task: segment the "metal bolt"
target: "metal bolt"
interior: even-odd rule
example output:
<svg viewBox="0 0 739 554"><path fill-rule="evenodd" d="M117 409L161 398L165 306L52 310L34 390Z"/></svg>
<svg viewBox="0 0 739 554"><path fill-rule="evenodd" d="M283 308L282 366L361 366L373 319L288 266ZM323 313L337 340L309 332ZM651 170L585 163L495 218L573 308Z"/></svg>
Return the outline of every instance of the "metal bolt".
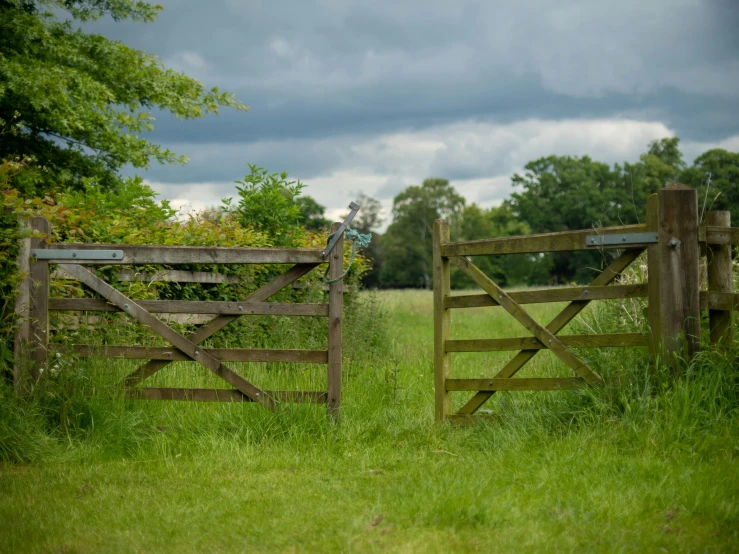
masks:
<svg viewBox="0 0 739 554"><path fill-rule="evenodd" d="M258 398L260 397L260 393L258 391L255 395L257 399Z"/></svg>
<svg viewBox="0 0 739 554"><path fill-rule="evenodd" d="M552 340L550 338L548 342L550 344L552 344Z"/></svg>
<svg viewBox="0 0 739 554"><path fill-rule="evenodd" d="M239 306L238 308L241 312L242 310L243 312L244 308L243 306Z"/></svg>
<svg viewBox="0 0 739 554"><path fill-rule="evenodd" d="M589 290L586 289L584 292L584 294L587 294L585 295L589 294Z"/></svg>
<svg viewBox="0 0 739 554"><path fill-rule="evenodd" d="M129 308L129 304L125 303L127 304L124 304L124 309L128 309Z"/></svg>
<svg viewBox="0 0 739 554"><path fill-rule="evenodd" d="M112 253L112 258L116 258L117 256L117 254L116 253Z"/></svg>
<svg viewBox="0 0 739 554"><path fill-rule="evenodd" d="M77 254L76 253L72 253L72 257L75 258L77 257Z"/></svg>
<svg viewBox="0 0 739 554"><path fill-rule="evenodd" d="M681 242L677 239L673 237L668 243L671 248L675 249L680 243Z"/></svg>
<svg viewBox="0 0 739 554"><path fill-rule="evenodd" d="M195 356L198 356L199 355L199 351L197 349L194 353Z"/></svg>
<svg viewBox="0 0 739 554"><path fill-rule="evenodd" d="M622 240L622 242L627 242L627 238L625 237L623 237Z"/></svg>
<svg viewBox="0 0 739 554"><path fill-rule="evenodd" d="M492 386L493 385L493 381L490 381L489 384L489 386Z"/></svg>
<svg viewBox="0 0 739 554"><path fill-rule="evenodd" d="M499 295L499 300L503 301L501 300L503 300L503 296L501 295Z"/></svg>

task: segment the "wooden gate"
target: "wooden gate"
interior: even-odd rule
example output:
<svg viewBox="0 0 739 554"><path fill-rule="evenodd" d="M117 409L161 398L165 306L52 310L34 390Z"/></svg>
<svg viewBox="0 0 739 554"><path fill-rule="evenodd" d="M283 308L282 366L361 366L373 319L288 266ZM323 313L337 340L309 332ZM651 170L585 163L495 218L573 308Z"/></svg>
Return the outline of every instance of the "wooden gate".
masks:
<svg viewBox="0 0 739 554"><path fill-rule="evenodd" d="M126 395L135 399L234 402L255 402L272 411L279 402L309 402L326 403L329 414L338 418L341 404L342 338L342 280L329 284L328 303L319 304L266 302L269 298L322 264L329 263L329 278L341 277L343 260L343 233L324 259L322 249L304 248L242 248L49 243L43 238L29 239L22 248L20 264L27 277L21 285L16 306L19 322L15 346L16 359L15 378L18 390L23 387L24 367L30 366L30 375L35 380L47 366L50 351L63 350L64 346L49 343L49 311L121 311L150 329L175 348L74 345L68 348L78 357L126 358L148 360L126 377L123 383ZM187 264L292 264L288 269L239 302L143 300L131 299L94 274L86 265L103 265L134 266L153 264L171 266ZM200 344L237 319L246 315L322 316L328 318L328 344L325 350L209 349ZM228 361L318 363L327 365L327 391L288 391L265 390L250 382L226 365ZM177 359L196 362L231 385L230 389L146 388L138 385ZM65 276L78 280L96 294L99 298L49 298L50 264L56 265ZM218 314L186 337L154 315L155 313L180 314ZM52 236L49 221L37 216L29 222L34 230L46 237ZM208 273L193 277L207 280ZM23 358L26 351L31 359L26 362ZM340 228L337 222L331 231Z"/></svg>
<svg viewBox="0 0 739 554"><path fill-rule="evenodd" d="M571 389L586 385L600 385L604 380L571 349L579 348L648 346L653 357L665 356L671 362L676 351L688 358L700 348L700 309L709 309L711 341L728 347L732 345L732 311L739 309L739 294L732 294L731 246L739 244L739 228L730 228L730 212L707 212L707 226L700 226L696 190L674 183L648 198L646 224L451 243L448 222L441 220L435 221L433 243L434 273L434 321L435 417L436 421L469 419L496 391ZM523 291L507 293L469 260L471 256L614 249L622 251L588 286ZM557 335L560 331L594 300L648 298L650 334L626 333L583 335ZM523 338L457 340L451 339L451 310L483 306L500 306L515 318L531 335ZM518 350L517 354L490 379L458 379L452 377L452 355L459 352L484 352ZM549 350L571 370L572 376L556 378L513 378L541 350ZM646 250L648 262L648 283L634 285L610 284ZM526 304L564 301L570 302L547 326L537 322L522 306ZM452 296L450 292L450 265L457 267L483 289L484 294ZM475 393L456 413L452 412L451 392L470 391ZM708 256L708 291L700 291L699 262L701 254Z"/></svg>

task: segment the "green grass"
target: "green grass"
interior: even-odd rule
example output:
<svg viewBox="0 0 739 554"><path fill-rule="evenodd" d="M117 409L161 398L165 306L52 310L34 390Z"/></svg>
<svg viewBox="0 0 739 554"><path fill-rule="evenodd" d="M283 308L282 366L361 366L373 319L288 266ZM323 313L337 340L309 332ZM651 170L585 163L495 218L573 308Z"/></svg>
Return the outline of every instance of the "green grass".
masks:
<svg viewBox="0 0 739 554"><path fill-rule="evenodd" d="M459 429L432 424L433 388L431 293L423 291L390 291L377 294L383 309L364 306L344 329L347 340L343 419L341 425L330 424L320 406L289 406L273 416L256 406L122 401L109 386L134 364L70 361L31 402L18 403L4 393L0 412L0 500L0 550L10 552L307 552L580 552L729 552L739 544L739 373L736 353L704 352L689 369L689 378L674 384L664 377L649 381L642 349L579 352L601 373L625 376L623 389L496 394L485 407L492 415L480 424ZM455 311L453 318L454 338L523 336L523 328L497 308ZM322 387L326 379L316 367L252 364L237 368L264 386ZM511 354L456 355L453 369L457 376L490 376ZM627 325L624 307L613 302L605 311L589 311L572 329L617 330ZM190 364L178 363L159 378L159 385L215 384ZM542 352L521 375L568 375L562 364ZM278 332L280 342L294 347L309 333L296 322ZM546 324L563 305L537 305L526 308ZM319 331L306 340L317 347L323 338ZM457 406L465 393L454 393Z"/></svg>

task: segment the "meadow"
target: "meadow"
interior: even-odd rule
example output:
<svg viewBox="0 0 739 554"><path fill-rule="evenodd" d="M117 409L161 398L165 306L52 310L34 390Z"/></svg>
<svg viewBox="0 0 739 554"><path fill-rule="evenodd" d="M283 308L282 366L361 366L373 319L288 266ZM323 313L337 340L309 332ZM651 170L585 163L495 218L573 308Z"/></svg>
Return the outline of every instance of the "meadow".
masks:
<svg viewBox="0 0 739 554"><path fill-rule="evenodd" d="M651 376L644 348L579 351L605 377L621 376L621 385L579 391L498 393L485 406L485 417L473 426L434 425L432 294L426 290L366 292L348 310L344 333L346 365L341 424L331 423L321 406L289 405L272 414L251 404L204 404L123 400L116 392L115 381L134 367L133 361L78 361L60 357L54 373L31 401L17 401L4 389L0 404L0 543L1 552L512 552L730 552L739 545L739 359L736 352L703 351L687 369L687 377L674 381L665 370ZM499 308L476 308L453 313L454 338L487 338L525 335L525 331ZM323 366L266 364L233 365L265 387L324 386ZM631 329L640 316L640 305L613 302L588 310L564 332ZM453 363L455 376L491 376L512 353L458 355ZM279 346L321 347L323 334L298 321L281 327ZM217 383L182 361L156 377L158 384L207 386ZM567 375L567 369L546 353L539 354L522 376ZM531 314L547 323L564 305L531 305ZM455 393L455 407L463 403L464 393ZM107 333L125 332L113 326Z"/></svg>

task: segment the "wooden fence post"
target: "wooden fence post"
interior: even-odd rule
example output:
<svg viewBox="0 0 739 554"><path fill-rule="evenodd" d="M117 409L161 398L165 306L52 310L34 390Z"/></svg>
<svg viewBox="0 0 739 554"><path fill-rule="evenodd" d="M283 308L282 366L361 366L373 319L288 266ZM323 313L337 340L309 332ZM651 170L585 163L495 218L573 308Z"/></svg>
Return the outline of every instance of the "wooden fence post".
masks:
<svg viewBox="0 0 739 554"><path fill-rule="evenodd" d="M717 292L732 293L733 285L731 250L731 245L708 245L707 251L708 265L708 290ZM710 336L711 343L730 347L733 339L732 330L732 311L710 309L709 314ZM706 225L710 226L723 227L731 227L731 213L727 211L709 211L707 215Z"/></svg>
<svg viewBox="0 0 739 554"><path fill-rule="evenodd" d="M340 417L341 396L342 354L342 328L343 306L343 279L329 285L328 349L328 368L327 409L329 414L338 421ZM343 233L329 255L329 279L338 279L343 272L344 237ZM336 221L331 228L331 233L335 232L342 225Z"/></svg>
<svg viewBox="0 0 739 554"><path fill-rule="evenodd" d="M698 221L697 193L694 189L674 182L648 199L648 227L658 233L658 243L648 246L649 320L651 329L650 352L656 356L663 352L674 373L678 370L678 356L688 360L700 349L700 303Z"/></svg>
<svg viewBox="0 0 739 554"><path fill-rule="evenodd" d="M27 237L19 240L18 270L23 280L19 283L15 301L16 324L14 342L14 363L13 378L15 394L23 394L26 389L25 381L27 377L29 357L30 317L30 293L31 289L30 258L31 238ZM19 220L19 228L24 231L30 226L27 220Z"/></svg>
<svg viewBox="0 0 739 554"><path fill-rule="evenodd" d="M31 362L31 377L35 381L46 368L48 353L48 332L49 266L48 261L30 258L30 335L28 342ZM47 242L50 236L51 230L49 221L39 216L31 218L31 227L33 231L44 234L44 238L32 238L30 245L32 249L42 249L47 247Z"/></svg>
<svg viewBox="0 0 739 554"><path fill-rule="evenodd" d="M451 355L446 352L445 345L450 336L451 320L450 310L444 306L445 298L450 295L450 266L449 259L442 256L441 248L443 243L450 243L450 234L448 221L443 220L435 220L433 228L433 284L434 306L434 369L435 391L435 422L443 422L452 412L451 393L446 390L446 381L451 375Z"/></svg>

